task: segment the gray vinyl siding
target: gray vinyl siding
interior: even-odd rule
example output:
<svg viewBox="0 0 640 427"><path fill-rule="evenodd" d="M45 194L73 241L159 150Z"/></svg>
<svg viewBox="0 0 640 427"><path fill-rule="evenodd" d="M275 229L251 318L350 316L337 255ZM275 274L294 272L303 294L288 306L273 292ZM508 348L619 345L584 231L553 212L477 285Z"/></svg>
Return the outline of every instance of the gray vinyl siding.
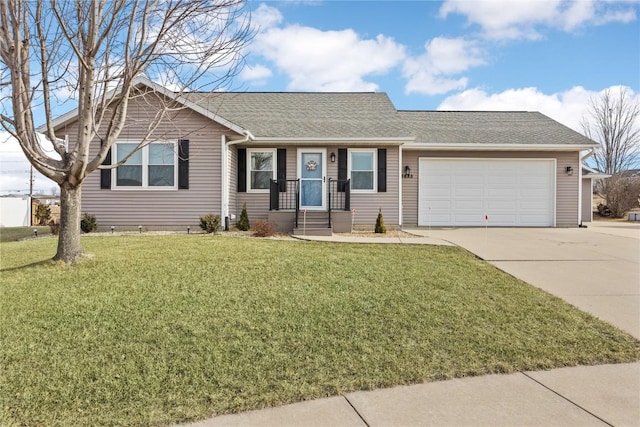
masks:
<svg viewBox="0 0 640 427"><path fill-rule="evenodd" d="M385 225L390 226L396 226L400 224L399 215L399 186L400 172L398 167L399 157L399 147L385 147L387 150L387 191L374 193L357 193L351 192L351 208L355 210L354 225L375 225L376 220L379 210L381 210L384 218Z"/></svg>
<svg viewBox="0 0 640 427"><path fill-rule="evenodd" d="M545 159L550 158L556 159L556 227L569 227L578 225L578 208L579 204L578 195L579 176L577 172L579 167L579 152L522 152L500 151L425 151L403 150L403 166L408 165L411 169L414 178L402 178L403 226L416 226L418 221L418 159L422 157L431 158L520 158L524 159L533 158ZM572 166L574 171L573 176L568 176L565 172L566 166Z"/></svg>
<svg viewBox="0 0 640 427"><path fill-rule="evenodd" d="M175 117L164 121L153 133L160 139L175 140L186 139L190 140L189 151L189 189L175 190L138 190L100 189L100 171L95 171L85 179L82 190L82 211L95 215L101 230L112 226L123 229L136 228L140 225L145 229L185 228L189 226L197 229L199 222L199 217L208 213L219 215L221 211L221 139L223 128L216 123L190 110L184 110L177 113ZM143 138L146 127L145 112L152 115L155 111L147 101L142 100L132 101L129 109L128 126L121 132L120 139L134 140ZM74 125L70 125L65 131L70 137L72 145L76 130ZM100 141L93 141L90 151L91 156L96 154L100 145Z"/></svg>
<svg viewBox="0 0 640 427"><path fill-rule="evenodd" d="M378 210L382 209L386 225L399 225L399 171L398 166L399 146L387 146L387 174L387 193L357 193L351 192L351 208L356 210L354 224L363 226L375 224ZM242 147L255 149L266 148L270 149L277 148L287 148L287 179L297 179L297 164L298 148L326 148L327 156L327 178L338 178L338 162L331 163L328 158L332 152L338 155L338 149L347 147L328 146L316 145L318 146L278 145L269 146L254 144ZM236 194L235 213L237 218L245 202L250 221L267 218L269 209L269 193L256 193L245 192ZM358 148L365 148L376 149L380 147L368 147L358 146ZM234 174L237 173L234 166ZM230 209L234 208L230 205Z"/></svg>
<svg viewBox="0 0 640 427"><path fill-rule="evenodd" d="M593 198L592 179L586 178L582 178L582 207L581 218L582 222L591 222L593 214Z"/></svg>

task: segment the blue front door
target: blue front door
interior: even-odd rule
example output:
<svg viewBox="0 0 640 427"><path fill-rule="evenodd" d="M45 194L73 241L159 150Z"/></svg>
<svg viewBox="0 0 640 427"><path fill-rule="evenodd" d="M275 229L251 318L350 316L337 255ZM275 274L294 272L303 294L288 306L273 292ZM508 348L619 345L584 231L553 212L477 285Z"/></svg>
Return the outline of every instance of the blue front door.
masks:
<svg viewBox="0 0 640 427"><path fill-rule="evenodd" d="M320 149L299 149L298 154L299 166L298 175L300 179L301 193L301 199L300 203L302 209L317 210L321 210L325 208L325 183L326 167L325 162L326 154L326 150Z"/></svg>

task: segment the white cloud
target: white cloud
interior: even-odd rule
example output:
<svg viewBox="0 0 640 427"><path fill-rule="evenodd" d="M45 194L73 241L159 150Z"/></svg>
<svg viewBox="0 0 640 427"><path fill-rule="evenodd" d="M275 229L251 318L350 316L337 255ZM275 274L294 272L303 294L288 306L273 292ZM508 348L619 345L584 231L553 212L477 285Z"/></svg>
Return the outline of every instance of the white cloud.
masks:
<svg viewBox="0 0 640 427"><path fill-rule="evenodd" d="M544 27L556 28L566 31L572 31L583 25L601 25L611 22L621 22L626 23L636 20L636 11L630 1L617 1L597 2L589 0L486 0L479 1L459 0L446 0L440 8L440 17L445 18L451 14L457 14L465 16L469 23L479 25L482 29L485 37L493 39L515 39L519 38L534 39L542 37L540 32Z"/></svg>
<svg viewBox="0 0 640 427"><path fill-rule="evenodd" d="M605 90L611 89L615 92L619 87L615 86L598 91L590 91L580 86L576 86L566 91L552 94L546 94L533 87L507 90L500 93L491 94L479 89L471 89L447 98L439 105L438 110L468 110L491 111L538 111L577 131L581 131L580 123L587 110L589 102L592 98L596 97ZM640 102L640 94L634 94L631 89L627 88L634 97Z"/></svg>
<svg viewBox="0 0 640 427"><path fill-rule="evenodd" d="M281 13L278 9L274 8L262 3L251 15L251 20L252 26L260 30L264 31L270 28L274 27L278 25L283 21L283 17Z"/></svg>
<svg viewBox="0 0 640 427"><path fill-rule="evenodd" d="M404 91L408 93L419 93L429 95L443 94L453 90L460 90L465 88L468 82L467 77L453 78L449 76L459 74L473 67L485 64L484 55L477 42L460 38L454 38L436 37L425 44L425 53L418 57L408 59L405 63L403 73L408 80Z"/></svg>
<svg viewBox="0 0 640 427"><path fill-rule="evenodd" d="M258 34L251 48L254 52L273 62L277 68L289 76L290 80L287 90L332 91L371 91L379 89L376 84L366 80L366 76L383 74L401 63L405 56L405 47L387 36L379 35L373 39L362 39L355 31L348 29L337 31L323 31L309 27L293 25L281 28L275 27Z"/></svg>
<svg viewBox="0 0 640 427"><path fill-rule="evenodd" d="M251 66L249 65L245 66L239 76L243 80L250 81L255 85L261 85L266 84L267 79L272 76L271 70L265 66L258 64Z"/></svg>

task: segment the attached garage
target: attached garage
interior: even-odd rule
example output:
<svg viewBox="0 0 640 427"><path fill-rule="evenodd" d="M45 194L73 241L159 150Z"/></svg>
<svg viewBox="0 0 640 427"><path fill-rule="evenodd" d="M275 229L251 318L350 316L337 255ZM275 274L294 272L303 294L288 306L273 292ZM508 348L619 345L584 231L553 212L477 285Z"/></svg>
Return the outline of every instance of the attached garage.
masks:
<svg viewBox="0 0 640 427"><path fill-rule="evenodd" d="M419 158L418 201L418 226L508 226L555 227L556 159L498 159L476 158Z"/></svg>

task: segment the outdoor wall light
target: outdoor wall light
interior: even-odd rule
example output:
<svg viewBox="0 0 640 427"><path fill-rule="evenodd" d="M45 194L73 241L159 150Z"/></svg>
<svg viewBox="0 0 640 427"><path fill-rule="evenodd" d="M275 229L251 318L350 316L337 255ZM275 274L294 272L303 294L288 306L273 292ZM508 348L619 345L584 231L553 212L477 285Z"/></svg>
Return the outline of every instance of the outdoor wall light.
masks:
<svg viewBox="0 0 640 427"><path fill-rule="evenodd" d="M571 166L566 166L565 170L567 175L570 176L574 175L573 174L573 167Z"/></svg>
<svg viewBox="0 0 640 427"><path fill-rule="evenodd" d="M411 173L411 169L407 164L404 168L404 171L403 178L411 178L413 177Z"/></svg>
<svg viewBox="0 0 640 427"><path fill-rule="evenodd" d="M333 164L336 160L336 155L333 151L330 155L330 160Z"/></svg>

